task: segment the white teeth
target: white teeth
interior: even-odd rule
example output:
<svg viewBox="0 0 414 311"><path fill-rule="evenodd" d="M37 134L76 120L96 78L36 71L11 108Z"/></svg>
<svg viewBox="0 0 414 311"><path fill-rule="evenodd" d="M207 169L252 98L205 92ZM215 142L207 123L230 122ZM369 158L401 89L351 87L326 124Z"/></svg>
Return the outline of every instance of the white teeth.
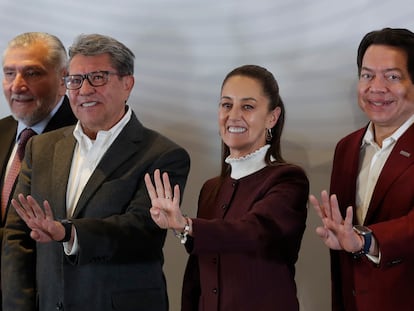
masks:
<svg viewBox="0 0 414 311"><path fill-rule="evenodd" d="M241 133L246 131L246 128L240 127L228 127L228 131L231 133Z"/></svg>
<svg viewBox="0 0 414 311"><path fill-rule="evenodd" d="M91 107L95 105L97 103L95 102L86 102L88 103L83 103L82 106L85 107Z"/></svg>

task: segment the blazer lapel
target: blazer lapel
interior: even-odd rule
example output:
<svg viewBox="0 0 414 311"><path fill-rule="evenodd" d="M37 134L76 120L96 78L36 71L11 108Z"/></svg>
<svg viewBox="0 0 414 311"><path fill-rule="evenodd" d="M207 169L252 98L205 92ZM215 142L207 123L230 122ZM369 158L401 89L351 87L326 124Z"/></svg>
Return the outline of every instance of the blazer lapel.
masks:
<svg viewBox="0 0 414 311"><path fill-rule="evenodd" d="M73 153L75 147L76 141L72 135L73 127L64 132L65 137L63 139L56 143L56 147L54 155L52 174L53 181L54 191L52 191L52 197L51 201L54 202L55 210L55 217L60 218L66 218L66 194L70 170L72 161Z"/></svg>
<svg viewBox="0 0 414 311"><path fill-rule="evenodd" d="M383 197L387 192L387 190L399 176L401 176L406 169L414 163L414 124L400 138L397 142L384 166L374 189L366 217L365 222L369 223L374 214L375 210L380 204Z"/></svg>
<svg viewBox="0 0 414 311"><path fill-rule="evenodd" d="M0 167L1 176L4 174L9 158L11 151L14 147L17 129L17 122L12 117L8 117L4 119L0 125L0 131L2 134L2 138L0 142L0 162L2 167Z"/></svg>
<svg viewBox="0 0 414 311"><path fill-rule="evenodd" d="M76 218L82 210L86 207L88 202L97 190L107 178L109 176L121 165L126 161L135 153L138 151L137 143L142 137L142 124L137 119L133 112L131 119L112 144L104 155L85 186L79 199L72 217Z"/></svg>

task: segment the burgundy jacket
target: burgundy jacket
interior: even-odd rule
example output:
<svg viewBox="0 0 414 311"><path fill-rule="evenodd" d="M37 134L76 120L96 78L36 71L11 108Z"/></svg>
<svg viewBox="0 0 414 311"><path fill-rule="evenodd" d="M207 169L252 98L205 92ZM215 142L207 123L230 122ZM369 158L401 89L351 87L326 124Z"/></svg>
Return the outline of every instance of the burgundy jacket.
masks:
<svg viewBox="0 0 414 311"><path fill-rule="evenodd" d="M280 166L268 166L255 173L237 180L226 178L215 198L212 194L218 182L218 178L211 179L204 184L199 199L198 218L193 220L193 237L186 246L190 253L184 278L182 304L182 311L194 310L207 311L249 310L298 311L299 307L296 295L296 287L294 279L296 262L306 222L309 185L308 180L303 170L293 165L282 165Z"/></svg>
<svg viewBox="0 0 414 311"><path fill-rule="evenodd" d="M414 162L414 126L411 126L398 140L384 166L372 195L364 225L372 229L375 237L379 244L381 255L380 265L375 265L365 257L355 260L352 255L343 251L331 251L332 291L332 302L334 311L365 311L369 310L382 311L396 310L401 311L414 311ZM346 207L355 205L357 179L360 147L366 128L362 128L342 139L338 144L335 151L331 181L331 194L335 193L338 197L340 207L344 216Z"/></svg>

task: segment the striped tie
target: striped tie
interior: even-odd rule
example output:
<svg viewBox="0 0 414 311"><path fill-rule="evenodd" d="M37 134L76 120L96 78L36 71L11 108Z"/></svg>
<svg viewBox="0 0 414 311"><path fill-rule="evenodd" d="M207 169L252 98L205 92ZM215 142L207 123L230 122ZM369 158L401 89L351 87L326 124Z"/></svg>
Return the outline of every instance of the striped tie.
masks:
<svg viewBox="0 0 414 311"><path fill-rule="evenodd" d="M36 134L32 129L27 128L22 131L15 156L14 157L9 170L5 178L1 196L1 216L3 220L5 216L8 203L9 205L10 196L14 187L16 180L20 170L22 160L24 156L25 148L26 144L30 137Z"/></svg>

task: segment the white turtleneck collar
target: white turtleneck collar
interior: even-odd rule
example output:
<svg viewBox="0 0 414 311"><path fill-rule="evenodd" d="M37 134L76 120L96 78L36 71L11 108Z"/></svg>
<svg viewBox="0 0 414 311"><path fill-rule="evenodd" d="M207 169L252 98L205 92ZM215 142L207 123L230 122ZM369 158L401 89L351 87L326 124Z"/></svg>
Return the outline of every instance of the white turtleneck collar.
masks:
<svg viewBox="0 0 414 311"><path fill-rule="evenodd" d="M229 155L224 161L231 166L231 178L235 179L239 179L249 175L258 171L267 166L265 162L265 155L267 151L271 146L267 144L254 152L247 155L243 157L237 158L231 158Z"/></svg>

